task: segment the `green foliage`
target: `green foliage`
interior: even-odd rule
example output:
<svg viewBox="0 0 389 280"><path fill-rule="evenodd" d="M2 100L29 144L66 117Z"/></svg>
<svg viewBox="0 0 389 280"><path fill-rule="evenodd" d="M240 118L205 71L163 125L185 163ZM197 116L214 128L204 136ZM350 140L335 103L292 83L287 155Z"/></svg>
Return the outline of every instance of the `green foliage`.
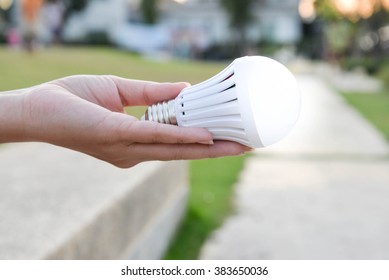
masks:
<svg viewBox="0 0 389 280"><path fill-rule="evenodd" d="M66 0L65 2L68 10L73 11L80 11L84 9L86 5L89 1L90 0Z"/></svg>
<svg viewBox="0 0 389 280"><path fill-rule="evenodd" d="M6 10L0 9L0 27L5 23L10 22L11 18L12 11L13 7L14 9L15 3L12 3L10 8Z"/></svg>
<svg viewBox="0 0 389 280"><path fill-rule="evenodd" d="M336 7L333 0L316 0L314 4L315 4L315 9L318 15L322 18L329 22L334 21L341 19L345 19L355 23L362 18L360 12L358 12L358 9L353 13L342 14ZM383 13L387 15L388 14L383 5L380 1L371 0L370 3L360 3L363 1L356 1L355 5L363 6L365 4L369 4L373 5L373 16L378 13Z"/></svg>
<svg viewBox="0 0 389 280"><path fill-rule="evenodd" d="M171 247L166 256L166 259L197 259L200 250L205 240L209 237L210 233L219 227L223 221L232 211L232 199L234 191L233 187L243 166L245 157L228 157L230 158L210 159L191 162L190 169L190 181L191 187L188 211L181 227Z"/></svg>
<svg viewBox="0 0 389 280"><path fill-rule="evenodd" d="M256 0L238 0L240 1L232 0L220 0L222 5L228 13L230 19L230 23L235 32L231 37L235 44L235 49L233 52L233 56L240 56L245 54L248 48L248 42L246 32L246 28L248 24L253 18L252 9L252 5Z"/></svg>
<svg viewBox="0 0 389 280"><path fill-rule="evenodd" d="M348 21L344 20L337 21L329 22L326 24L325 32L329 47L331 51L337 54L344 53L348 49L350 45L354 43L354 38L356 30L356 26Z"/></svg>
<svg viewBox="0 0 389 280"><path fill-rule="evenodd" d="M144 22L149 24L153 24L157 21L158 17L158 13L156 4L156 0L142 0L141 2L141 6L140 6L142 13Z"/></svg>
<svg viewBox="0 0 389 280"><path fill-rule="evenodd" d="M74 12L78 12L83 10L86 7L87 3L91 0L64 0L64 1L66 8L65 17L67 17Z"/></svg>
<svg viewBox="0 0 389 280"><path fill-rule="evenodd" d="M231 25L234 27L238 27L245 26L251 21L253 16L251 8L254 1L255 0L238 0L240 1L232 0L221 0L221 3L228 13L229 13Z"/></svg>
<svg viewBox="0 0 389 280"><path fill-rule="evenodd" d="M380 69L377 74L377 77L381 79L385 85L388 90L389 88L389 61L387 58L386 63L384 63Z"/></svg>
<svg viewBox="0 0 389 280"><path fill-rule="evenodd" d="M337 20L342 18L342 17L338 11L336 10L331 1L327 0L318 0L314 2L315 8L316 11L319 16L327 21L332 21Z"/></svg>
<svg viewBox="0 0 389 280"><path fill-rule="evenodd" d="M365 70L370 74L375 74L378 70L380 66L379 60L373 57L365 56L363 57L344 57L340 62L341 67L346 70L353 70L353 69L362 67Z"/></svg>
<svg viewBox="0 0 389 280"><path fill-rule="evenodd" d="M327 56L334 60L341 58L349 58L355 56L373 56L378 60L386 55L387 51L377 35L379 28L387 25L389 21L389 13L384 8L380 1L369 1L362 3L364 1L357 1L352 5L357 5L352 9L341 9L336 5L336 1L332 0L316 0L315 5L317 14L324 23L324 28ZM366 14L366 9L363 9L364 5L371 5L371 14ZM371 46L362 45L361 42L365 42L371 40ZM375 71L380 67L369 67L368 71Z"/></svg>

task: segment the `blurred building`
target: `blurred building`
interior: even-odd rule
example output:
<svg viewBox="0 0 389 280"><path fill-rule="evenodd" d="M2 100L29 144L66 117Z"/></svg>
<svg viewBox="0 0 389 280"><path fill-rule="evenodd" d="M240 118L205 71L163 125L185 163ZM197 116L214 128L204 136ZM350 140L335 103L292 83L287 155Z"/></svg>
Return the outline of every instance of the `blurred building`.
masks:
<svg viewBox="0 0 389 280"><path fill-rule="evenodd" d="M219 1L193 0L182 1L162 0L160 6L161 17L160 19L162 24L166 24L174 28L178 28L199 29L206 33L207 39L210 43L223 43L231 40L230 24L228 15L222 6ZM300 36L300 20L297 8L298 4L298 0L287 0L283 1L273 0L264 0L260 1L256 1L253 7L253 13L254 17L251 23L248 27L248 32L249 40L256 42L262 39L277 43L286 44L296 42Z"/></svg>
<svg viewBox="0 0 389 280"><path fill-rule="evenodd" d="M93 36L106 36L107 40L121 47L141 52L153 52L159 50L167 50L180 53L184 56L192 50L202 51L212 46L231 42L232 36L228 14L219 1L193 0L156 0L158 19L155 25L147 25L142 22L141 0L90 0L84 10L72 13L64 25L63 34L64 40L70 42L82 42ZM298 10L299 0L256 0L253 5L253 19L247 27L247 38L252 44L261 41L278 44L293 44L300 40L301 34L301 25ZM14 0L15 4L21 0Z"/></svg>
<svg viewBox="0 0 389 280"><path fill-rule="evenodd" d="M89 33L106 32L112 40L120 46L138 51L152 51L156 49L177 48L184 53L186 48L194 48L203 50L215 44L222 44L231 41L231 34L228 14L218 1L194 0L158 0L158 22L152 26L142 24L140 6L140 0L92 0L83 12L71 16L66 24L64 36L69 41L79 40L83 38ZM264 41L280 44L292 44L297 42L301 37L300 20L298 12L298 0L258 0L254 5L254 17L247 29L248 39L252 42Z"/></svg>

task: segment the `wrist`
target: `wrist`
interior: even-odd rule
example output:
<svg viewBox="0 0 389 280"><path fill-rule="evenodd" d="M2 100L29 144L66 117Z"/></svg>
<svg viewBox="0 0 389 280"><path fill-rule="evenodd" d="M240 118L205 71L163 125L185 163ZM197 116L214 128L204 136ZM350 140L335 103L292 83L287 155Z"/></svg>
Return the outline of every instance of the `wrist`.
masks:
<svg viewBox="0 0 389 280"><path fill-rule="evenodd" d="M10 91L4 92L0 92L0 143L12 142L16 142L27 141L28 137L25 132L24 107L25 90L20 90Z"/></svg>

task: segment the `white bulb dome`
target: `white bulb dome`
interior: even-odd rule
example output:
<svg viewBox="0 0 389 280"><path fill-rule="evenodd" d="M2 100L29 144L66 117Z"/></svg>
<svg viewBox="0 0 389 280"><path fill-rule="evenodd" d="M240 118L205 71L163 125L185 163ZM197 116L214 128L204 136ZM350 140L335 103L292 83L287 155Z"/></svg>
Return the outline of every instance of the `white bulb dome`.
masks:
<svg viewBox="0 0 389 280"><path fill-rule="evenodd" d="M185 88L175 100L175 117L179 126L190 127L202 127L207 129L212 133L215 140L225 140L234 141L255 148L265 147L278 141L288 134L297 120L300 110L300 95L295 78L285 66L270 58L258 56L249 56L236 59L226 68L222 72L202 83Z"/></svg>

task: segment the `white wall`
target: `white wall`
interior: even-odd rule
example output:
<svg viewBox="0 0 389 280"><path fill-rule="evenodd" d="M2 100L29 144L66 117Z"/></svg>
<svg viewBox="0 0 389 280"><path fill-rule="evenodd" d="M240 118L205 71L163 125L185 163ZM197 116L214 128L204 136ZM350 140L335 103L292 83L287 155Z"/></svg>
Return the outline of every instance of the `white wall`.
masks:
<svg viewBox="0 0 389 280"><path fill-rule="evenodd" d="M109 32L117 26L122 24L127 21L129 10L127 0L96 0L89 2L88 6L82 11L71 16L68 21L64 29L64 40L76 40L82 38L89 32L100 31Z"/></svg>
<svg viewBox="0 0 389 280"><path fill-rule="evenodd" d="M231 30L228 15L218 1L196 0L189 0L184 4L180 4L172 0L160 0L160 10L159 25L164 33L170 33L171 45L187 43L198 48L203 49L215 43L222 43L231 40ZM130 36L131 32L127 32L130 18L140 18L135 15L139 10L139 0L93 0L84 11L71 17L65 28L65 39L75 39L80 38L90 31L104 31L114 34L113 38L118 38L118 34L123 30L122 41L138 40ZM253 6L254 19L248 28L248 39L254 42L264 38L275 42L288 44L298 41L301 33L300 26L300 21L297 9L299 0L287 0L283 1L273 0L268 0Z"/></svg>

